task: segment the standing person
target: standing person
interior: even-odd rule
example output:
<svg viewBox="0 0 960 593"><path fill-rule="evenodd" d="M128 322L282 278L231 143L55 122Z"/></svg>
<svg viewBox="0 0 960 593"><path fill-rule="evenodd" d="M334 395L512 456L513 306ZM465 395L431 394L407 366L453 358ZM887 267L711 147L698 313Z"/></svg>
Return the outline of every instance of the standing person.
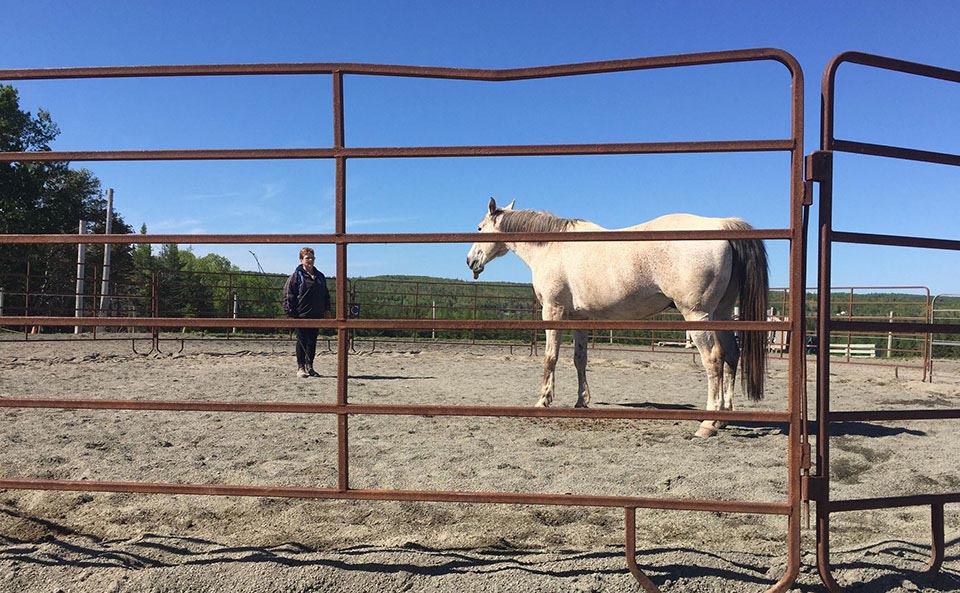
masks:
<svg viewBox="0 0 960 593"><path fill-rule="evenodd" d="M286 282L284 288L283 308L288 317L302 319L321 319L331 307L325 276L315 268L315 254L313 248L305 247L300 250L300 264ZM297 376L302 378L319 376L313 367L319 328L313 327L296 328L296 354L298 367Z"/></svg>

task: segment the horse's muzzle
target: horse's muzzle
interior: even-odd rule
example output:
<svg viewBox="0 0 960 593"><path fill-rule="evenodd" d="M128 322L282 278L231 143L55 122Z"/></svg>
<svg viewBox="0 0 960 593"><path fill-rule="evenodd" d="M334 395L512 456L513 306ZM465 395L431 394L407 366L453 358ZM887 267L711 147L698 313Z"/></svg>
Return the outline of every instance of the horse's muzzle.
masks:
<svg viewBox="0 0 960 593"><path fill-rule="evenodd" d="M484 265L481 260L479 256L475 257L471 255L468 255L466 261L468 267L473 271L473 275L475 280L479 278L480 273L484 270Z"/></svg>

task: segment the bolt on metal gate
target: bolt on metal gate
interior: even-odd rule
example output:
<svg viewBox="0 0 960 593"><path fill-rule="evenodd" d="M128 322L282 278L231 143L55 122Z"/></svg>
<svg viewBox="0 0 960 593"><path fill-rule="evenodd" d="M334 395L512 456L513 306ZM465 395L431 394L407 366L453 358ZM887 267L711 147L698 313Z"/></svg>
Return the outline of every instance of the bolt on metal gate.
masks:
<svg viewBox="0 0 960 593"><path fill-rule="evenodd" d="M919 150L838 139L834 137L835 122L836 72L842 64L847 63L960 83L960 72L858 52L847 52L835 56L829 63L822 78L822 113L821 150L811 154L807 161L807 180L819 183L819 260L818 331L821 345L829 344L832 332L895 332L960 334L960 326L954 324L868 321L831 318L831 293L822 287L830 287L833 243L877 245L960 251L960 241L935 238L871 234L834 230L832 221L833 203L833 152L841 152L960 166L960 155ZM953 419L960 418L960 409L873 410L833 412L830 408L830 355L822 346L818 352L817 451L816 473L805 480L805 499L816 501L818 561L821 578L831 592L843 591L833 576L830 564L829 519L832 513L861 510L930 505L931 510L932 550L928 571L938 573L944 557L944 504L960 502L960 492L849 500L831 500L829 488L830 424L853 421L875 421Z"/></svg>
<svg viewBox="0 0 960 593"><path fill-rule="evenodd" d="M0 488L20 489L336 499L586 506L624 508L626 561L631 573L648 592L659 590L636 564L635 510L641 508L780 515L786 519L786 572L769 591L786 591L799 572L801 473L809 460L804 417L804 327L805 213L809 195L803 179L803 83L801 67L792 56L776 48L670 56L509 70L481 70L360 64L271 64L80 68L0 71L0 80L189 76L274 75L329 75L333 86L333 144L326 148L173 150L0 153L0 162L261 159L334 159L336 168L336 199L335 232L331 234L207 235L0 235L0 244L155 243L227 244L232 243L332 244L336 246L336 318L319 320L190 318L188 324L197 328L280 328L315 327L337 331L337 387L335 403L151 401L133 400L1 398L0 407L329 414L337 417L338 449L338 484L336 488L302 488L232 485L25 479L0 479ZM357 319L349 317L347 277L348 247L357 244L426 243L471 243L485 237L477 233L368 234L346 232L346 164L349 159L396 158L748 152L775 151L790 153L789 227L743 231L706 231L514 233L512 241L553 241L693 240L746 238L789 241L790 311L799 312L788 321L752 322L730 321L559 321L503 320ZM771 502L530 493L352 489L348 461L350 416L360 415L494 416L520 418L642 419L702 420L704 411L613 408L592 409L422 405L350 404L347 387L350 332L360 329L510 329L531 331L543 329L597 329L788 331L799 346L789 349L788 409L775 412L712 411L709 416L718 420L786 423L789 427L784 501ZM345 76L383 76L500 82L726 63L772 61L786 66L790 76L790 137L778 139L641 143L409 147L350 147L345 140L343 81ZM74 317L24 317L0 317L0 325L75 326ZM137 318L134 325L164 328L185 326L184 318ZM130 326L130 319L97 318L98 326Z"/></svg>

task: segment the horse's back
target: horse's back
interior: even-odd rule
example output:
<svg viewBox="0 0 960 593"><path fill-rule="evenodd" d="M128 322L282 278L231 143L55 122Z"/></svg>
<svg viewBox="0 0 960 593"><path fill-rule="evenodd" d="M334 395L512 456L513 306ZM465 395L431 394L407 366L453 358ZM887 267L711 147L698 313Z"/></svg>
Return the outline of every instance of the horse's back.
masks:
<svg viewBox="0 0 960 593"><path fill-rule="evenodd" d="M540 284L545 294L566 302L567 316L575 318L632 319L648 317L663 310L674 302L685 302L692 296L718 290L708 285L718 280L725 282L729 272L716 270L729 266L726 241L635 241L559 242L552 245L553 254L545 268L534 274L536 284ZM707 230L723 228L723 219L707 218L690 214L670 214L624 230ZM586 221L580 221L571 231L604 231L609 230Z"/></svg>
<svg viewBox="0 0 960 593"><path fill-rule="evenodd" d="M558 270L572 298L573 316L601 318L626 318L647 317L674 303L705 299L709 301L717 300L724 291L731 272L729 243L724 240L699 241L655 241L575 242L554 244L559 251L554 260L563 271ZM750 227L744 221L732 218L712 218L683 213L665 215L642 224L618 230L713 230ZM601 231L608 230L584 221L570 230L583 231Z"/></svg>
<svg viewBox="0 0 960 593"><path fill-rule="evenodd" d="M741 219L737 218L724 218L708 217L686 213L671 213L623 230L707 230L730 229L750 229L750 225Z"/></svg>

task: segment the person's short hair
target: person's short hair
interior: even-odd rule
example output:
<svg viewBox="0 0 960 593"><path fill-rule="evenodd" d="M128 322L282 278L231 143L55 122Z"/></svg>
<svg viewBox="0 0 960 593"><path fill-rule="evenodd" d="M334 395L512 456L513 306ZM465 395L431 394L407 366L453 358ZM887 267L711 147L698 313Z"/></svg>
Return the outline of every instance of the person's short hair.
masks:
<svg viewBox="0 0 960 593"><path fill-rule="evenodd" d="M315 254L314 249L313 249L309 247L305 247L300 250L299 255L299 259L303 259L306 255L310 255L315 256Z"/></svg>

